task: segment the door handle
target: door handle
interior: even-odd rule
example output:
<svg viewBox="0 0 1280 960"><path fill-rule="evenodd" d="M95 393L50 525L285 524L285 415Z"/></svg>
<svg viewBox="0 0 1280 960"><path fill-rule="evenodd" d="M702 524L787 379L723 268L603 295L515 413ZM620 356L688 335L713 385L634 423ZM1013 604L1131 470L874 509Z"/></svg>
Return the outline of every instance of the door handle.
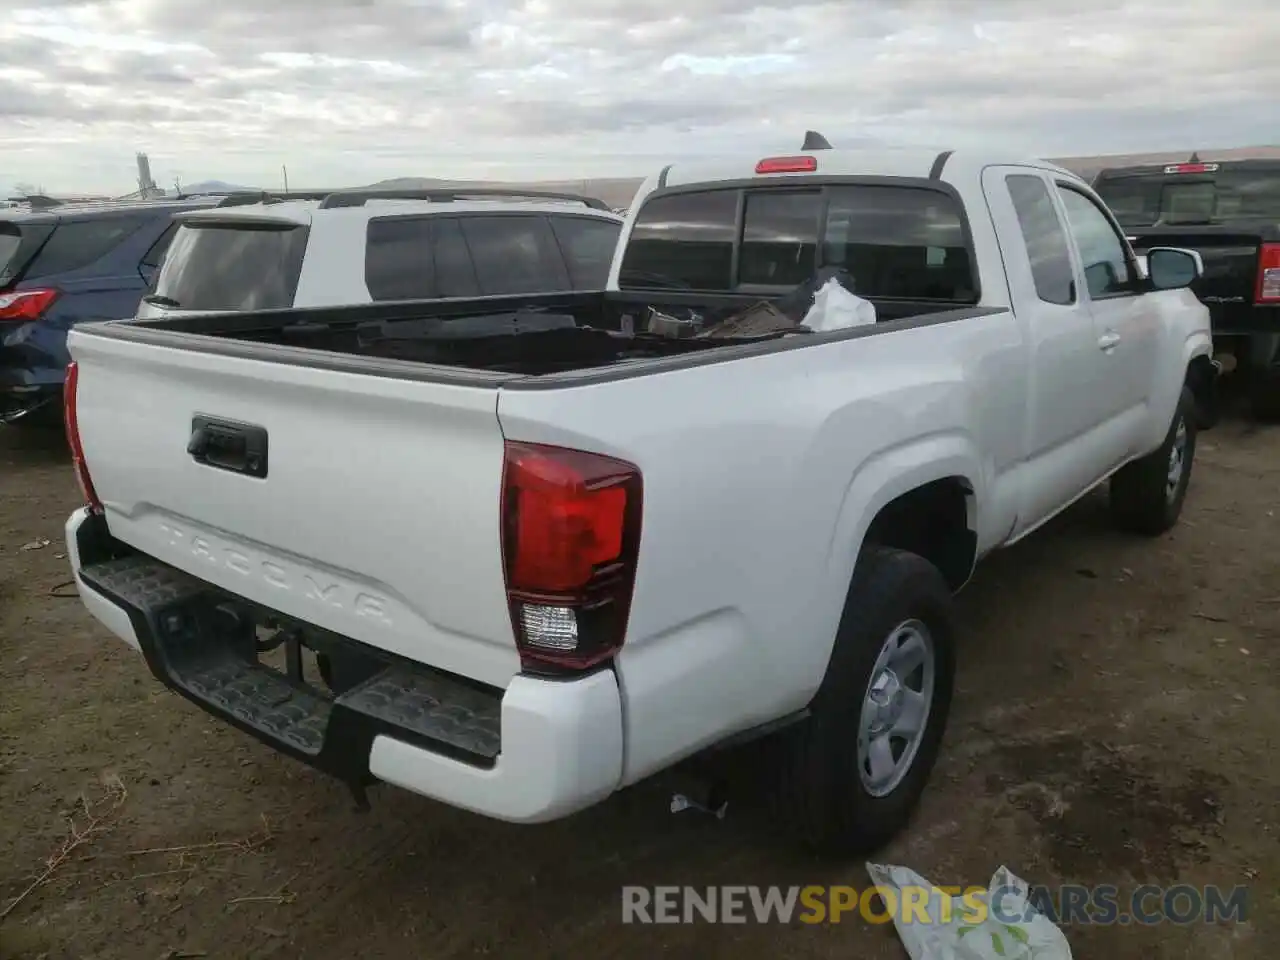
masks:
<svg viewBox="0 0 1280 960"><path fill-rule="evenodd" d="M1122 338L1117 333L1108 333L1100 337L1098 341L1099 348L1105 352L1112 351Z"/></svg>
<svg viewBox="0 0 1280 960"><path fill-rule="evenodd" d="M221 421L200 415L194 416L186 450L194 461L202 465L262 479L267 476L267 431L259 426L229 421Z"/></svg>

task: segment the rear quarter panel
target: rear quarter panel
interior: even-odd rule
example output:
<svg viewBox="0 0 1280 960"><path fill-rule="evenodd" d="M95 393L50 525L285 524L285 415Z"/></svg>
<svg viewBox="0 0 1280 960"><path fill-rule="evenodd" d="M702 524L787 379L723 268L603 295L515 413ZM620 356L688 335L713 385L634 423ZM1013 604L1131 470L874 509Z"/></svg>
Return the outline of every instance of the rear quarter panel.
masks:
<svg viewBox="0 0 1280 960"><path fill-rule="evenodd" d="M626 780L632 782L723 737L805 707L822 680L862 537L881 505L915 485L954 474L972 483L980 542L1003 536L1002 508L984 511L1001 470L1017 458L1025 374L1022 335L1011 313L999 312L980 317L827 342L773 354L567 389L501 391L498 416L508 439L561 444L624 458L639 465L644 478L644 510L639 565L627 641L617 662L627 731Z"/></svg>

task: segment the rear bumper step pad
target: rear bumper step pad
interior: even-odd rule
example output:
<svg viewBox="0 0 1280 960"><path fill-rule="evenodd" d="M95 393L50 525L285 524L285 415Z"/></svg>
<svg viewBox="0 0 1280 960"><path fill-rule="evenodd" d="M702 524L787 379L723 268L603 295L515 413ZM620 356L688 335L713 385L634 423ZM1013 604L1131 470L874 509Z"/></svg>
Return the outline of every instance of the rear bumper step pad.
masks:
<svg viewBox="0 0 1280 960"><path fill-rule="evenodd" d="M369 756L375 736L384 735L481 768L492 767L501 749L500 721L502 692L420 665L391 658L355 641L326 634L325 645L339 644L343 658L363 663L367 679L338 695L297 681L257 661L255 623L265 616L286 624L297 622L276 612L265 610L151 557L133 552L121 558L119 542L87 544L82 530L80 575L84 584L127 612L151 671L162 683L208 711L285 753L352 784L370 783Z"/></svg>

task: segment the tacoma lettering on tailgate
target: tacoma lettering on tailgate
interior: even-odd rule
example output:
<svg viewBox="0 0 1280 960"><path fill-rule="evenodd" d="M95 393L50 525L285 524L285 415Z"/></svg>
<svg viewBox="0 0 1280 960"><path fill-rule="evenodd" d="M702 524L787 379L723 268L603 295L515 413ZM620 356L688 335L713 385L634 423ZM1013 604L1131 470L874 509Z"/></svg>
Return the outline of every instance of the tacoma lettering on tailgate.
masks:
<svg viewBox="0 0 1280 960"><path fill-rule="evenodd" d="M388 610L388 601L382 597L316 573L296 570L279 562L255 555L241 547L234 547L205 534L192 534L166 522L161 522L160 527L172 546L188 549L191 555L202 562L229 570L242 577L260 579L274 589L301 595L306 599L340 610L349 610L356 616L376 621L386 626L393 625Z"/></svg>

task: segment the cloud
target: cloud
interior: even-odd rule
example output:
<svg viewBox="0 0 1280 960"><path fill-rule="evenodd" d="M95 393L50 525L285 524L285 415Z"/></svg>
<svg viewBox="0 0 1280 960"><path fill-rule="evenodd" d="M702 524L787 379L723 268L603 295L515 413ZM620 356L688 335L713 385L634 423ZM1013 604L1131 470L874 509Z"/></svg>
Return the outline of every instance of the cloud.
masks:
<svg viewBox="0 0 1280 960"><path fill-rule="evenodd" d="M0 176L66 189L128 190L134 150L149 151L157 180L210 178L274 185L281 164L288 164L291 183L309 185L359 183L400 175L455 177L574 177L643 174L666 162L727 151L791 149L807 127L821 130L836 144L873 142L944 147L980 146L1050 156L1260 144L1273 139L1280 122L1280 61L1274 54L1280 11L1274 0L1234 0L1228 17L1211 0L1080 0L1065 6L1024 0L380 0L0 0L0 119L4 124L5 161Z"/></svg>

